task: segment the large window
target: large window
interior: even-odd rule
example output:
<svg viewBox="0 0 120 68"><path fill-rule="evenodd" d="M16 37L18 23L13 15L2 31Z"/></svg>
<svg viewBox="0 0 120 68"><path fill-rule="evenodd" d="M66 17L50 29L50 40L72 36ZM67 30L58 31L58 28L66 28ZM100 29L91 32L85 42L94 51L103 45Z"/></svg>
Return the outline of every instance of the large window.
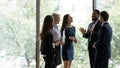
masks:
<svg viewBox="0 0 120 68"><path fill-rule="evenodd" d="M63 16L66 14L70 14L73 18L73 23L72 23L76 28L76 36L78 40L78 43L74 45L74 54L75 52L74 56L74 59L72 63L72 68L87 68L85 67L89 68L89 61L88 57L87 44L87 40L83 38L81 32L79 30L80 26L81 27L87 28L89 23L91 22L92 6L92 1L90 0L60 0L59 6L59 10L58 12L61 16L61 20L60 25L62 22ZM63 68L63 63L61 66L60 64L60 68ZM58 26L61 28L61 25Z"/></svg>
<svg viewBox="0 0 120 68"><path fill-rule="evenodd" d="M85 67L89 68L89 61L88 57L87 44L87 40L83 38L81 32L79 30L80 27L83 27L87 29L88 25L91 21L92 7L92 1L90 0L59 0L54 3L53 0L52 1L52 3L50 0L50 2L48 0L42 0L41 5L41 14L43 18L41 18L41 25L42 27L42 22L45 15L48 14L52 14L54 12L59 13L61 18L59 26L60 29L61 27L61 25L63 17L66 14L70 14L73 18L73 23L72 23L76 28L76 36L78 40L78 42L79 43L75 44L74 53L75 51L74 59L72 63L72 68L87 68ZM42 57L40 58L41 62L40 65L43 67L44 66L44 62L42 58ZM63 64L62 64L57 67L62 68L63 68ZM54 6L49 7L47 6L52 5ZM45 5L48 4L50 5ZM45 2L47 1L49 2ZM47 10L49 11L46 11Z"/></svg>
<svg viewBox="0 0 120 68"><path fill-rule="evenodd" d="M97 9L101 10L99 11L104 11L104 10L108 12L110 16L109 21L107 21L111 24L113 31L113 37L111 45L112 53L111 51L112 55L112 58L111 56L109 68L120 68L120 55L119 57L120 53L120 48L119 50L120 46L119 44L120 40L120 31L119 33L120 29L119 27L120 25L120 11L119 7L120 5L120 1L118 0L98 0L96 1L97 3Z"/></svg>
<svg viewBox="0 0 120 68"><path fill-rule="evenodd" d="M35 59L36 43L35 39L36 25L35 21L36 21L35 17L36 13L36 5L35 0L0 0L0 68L35 68L36 64ZM72 63L72 68L89 68L89 63L87 47L87 40L83 38L81 33L79 32L79 28L82 27L87 28L88 24L91 22L92 6L92 1L90 0L41 0L40 9L40 27L42 27L42 23L45 16L54 12L59 13L61 17L59 28L61 28L61 25L63 17L66 14L70 14L73 18L73 24L76 28L76 36L78 40L78 42L79 43L75 44L74 53L75 51L74 59ZM40 55L40 66L42 67L44 66L44 62L42 57ZM59 68L63 68L63 64L62 63L59 67Z"/></svg>
<svg viewBox="0 0 120 68"><path fill-rule="evenodd" d="M30 66L34 68L35 68L35 0L0 0L0 68L28 68L26 67Z"/></svg>

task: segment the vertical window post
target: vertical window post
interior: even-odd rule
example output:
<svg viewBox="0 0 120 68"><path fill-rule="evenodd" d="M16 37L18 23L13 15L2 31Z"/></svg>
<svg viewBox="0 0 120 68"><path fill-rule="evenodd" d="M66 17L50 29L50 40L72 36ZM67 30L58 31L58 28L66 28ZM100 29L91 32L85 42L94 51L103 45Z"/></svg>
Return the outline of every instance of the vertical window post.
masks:
<svg viewBox="0 0 120 68"><path fill-rule="evenodd" d="M93 10L96 9L96 0L93 0Z"/></svg>
<svg viewBox="0 0 120 68"><path fill-rule="evenodd" d="M39 58L40 60L39 49L40 49L38 37L39 37L40 27L40 0L36 0L36 68L40 68L40 62Z"/></svg>

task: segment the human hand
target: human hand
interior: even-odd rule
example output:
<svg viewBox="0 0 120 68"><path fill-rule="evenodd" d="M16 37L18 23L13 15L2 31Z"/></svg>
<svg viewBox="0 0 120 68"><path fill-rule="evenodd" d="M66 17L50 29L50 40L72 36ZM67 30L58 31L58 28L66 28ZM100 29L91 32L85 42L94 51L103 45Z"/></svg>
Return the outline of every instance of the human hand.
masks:
<svg viewBox="0 0 120 68"><path fill-rule="evenodd" d="M87 32L86 31L85 29L81 27L79 30L80 30L83 35Z"/></svg>
<svg viewBox="0 0 120 68"><path fill-rule="evenodd" d="M70 36L69 39L70 39L76 43L77 43L77 39L73 36Z"/></svg>
<svg viewBox="0 0 120 68"><path fill-rule="evenodd" d="M57 47L58 46L61 44L61 41L58 41L54 43Z"/></svg>
<svg viewBox="0 0 120 68"><path fill-rule="evenodd" d="M96 48L95 44L94 43L92 46L95 50Z"/></svg>
<svg viewBox="0 0 120 68"><path fill-rule="evenodd" d="M38 40L40 41L41 40L41 36L39 35L37 39Z"/></svg>
<svg viewBox="0 0 120 68"><path fill-rule="evenodd" d="M75 38L74 42L77 43L77 39Z"/></svg>
<svg viewBox="0 0 120 68"><path fill-rule="evenodd" d="M73 41L75 38L72 36L70 36L69 39Z"/></svg>
<svg viewBox="0 0 120 68"><path fill-rule="evenodd" d="M64 43L61 39L60 45L63 45L65 42Z"/></svg>

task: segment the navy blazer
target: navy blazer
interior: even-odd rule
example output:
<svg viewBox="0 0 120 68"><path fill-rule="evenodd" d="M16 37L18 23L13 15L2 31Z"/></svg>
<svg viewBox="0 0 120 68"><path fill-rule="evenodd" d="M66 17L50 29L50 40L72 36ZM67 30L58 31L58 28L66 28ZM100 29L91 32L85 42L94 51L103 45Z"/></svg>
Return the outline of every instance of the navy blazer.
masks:
<svg viewBox="0 0 120 68"><path fill-rule="evenodd" d="M90 33L89 29L93 27L92 26L94 23L93 22L89 24L87 32L84 36L83 34L83 37L88 39L88 49L95 49L91 46L97 41L97 38L98 32L101 26L101 25L100 21L98 21L95 26L93 32L92 36L91 34L90 36ZM91 36L91 41L90 42L90 38Z"/></svg>
<svg viewBox="0 0 120 68"><path fill-rule="evenodd" d="M110 47L112 36L112 29L108 22L105 22L101 27L101 28L98 34L97 41L95 44L96 48L96 58L101 58L105 59L106 58L110 58L111 56L111 45Z"/></svg>

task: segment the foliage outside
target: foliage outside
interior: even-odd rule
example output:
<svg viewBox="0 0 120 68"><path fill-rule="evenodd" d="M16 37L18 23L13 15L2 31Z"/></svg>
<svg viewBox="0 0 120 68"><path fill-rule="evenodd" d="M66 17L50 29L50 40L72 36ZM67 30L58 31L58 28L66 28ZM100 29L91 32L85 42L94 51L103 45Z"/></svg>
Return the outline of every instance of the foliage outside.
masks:
<svg viewBox="0 0 120 68"><path fill-rule="evenodd" d="M35 41L36 21L35 17L36 11L36 4L35 0L1 0L0 5L0 48L0 53L1 51L0 58L0 68L29 68L35 68L35 44L36 46ZM43 20L44 18L47 14L51 14L54 12L58 13L61 15L61 19L59 27L61 26L62 19L64 14L68 13L72 15L74 20L73 25L76 26L76 36L78 40L78 43L74 45L75 47L74 53L75 51L74 59L72 64L72 68L87 68L85 67L89 68L89 61L87 47L87 40L83 38L81 32L80 34L79 29L80 27L84 27L86 28L91 21L92 5L92 1L91 4L83 4L81 3L85 3L89 0L83 0L85 1L80 0L76 0L72 1L73 0L66 0L64 3L64 0L41 0L41 4L40 11L41 9L40 16L40 28L41 30ZM120 27L119 29L120 23L120 11L119 7L120 5L120 1L118 0L97 0L97 8L100 10L106 10L110 13L110 17L109 22L111 25L113 29L113 34L112 47L111 45L112 51L112 58L110 59L110 63L109 68L119 68L120 60L120 53L119 48L120 48L119 44L120 38ZM44 66L44 62L41 56L40 57L40 66L42 67ZM63 68L63 64L59 66L59 68ZM7 64L7 66L3 66L3 64Z"/></svg>

